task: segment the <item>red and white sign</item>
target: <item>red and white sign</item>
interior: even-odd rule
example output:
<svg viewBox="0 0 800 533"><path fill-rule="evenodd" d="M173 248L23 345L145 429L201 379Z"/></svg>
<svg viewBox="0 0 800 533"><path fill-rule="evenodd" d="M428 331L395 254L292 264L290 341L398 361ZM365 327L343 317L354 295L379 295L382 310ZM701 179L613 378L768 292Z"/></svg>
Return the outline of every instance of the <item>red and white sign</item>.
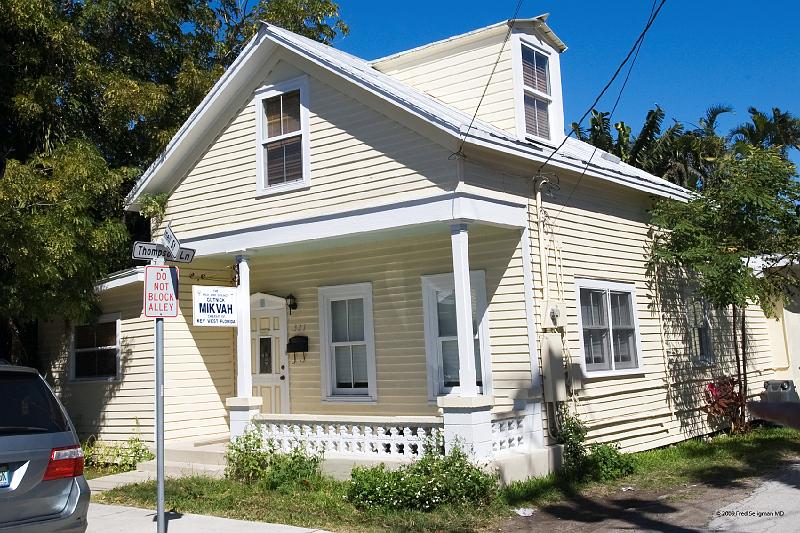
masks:
<svg viewBox="0 0 800 533"><path fill-rule="evenodd" d="M146 317L160 318L167 317L177 317L179 308L178 301L178 268L173 266L149 265L145 267L143 312Z"/></svg>

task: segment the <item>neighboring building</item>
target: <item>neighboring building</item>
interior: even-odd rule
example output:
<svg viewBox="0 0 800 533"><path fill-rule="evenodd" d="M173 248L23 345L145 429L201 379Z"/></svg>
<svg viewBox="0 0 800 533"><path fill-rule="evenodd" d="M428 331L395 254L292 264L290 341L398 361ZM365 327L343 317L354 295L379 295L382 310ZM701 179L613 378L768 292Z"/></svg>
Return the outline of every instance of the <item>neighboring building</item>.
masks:
<svg viewBox="0 0 800 533"><path fill-rule="evenodd" d="M129 198L129 209L137 210L142 195L169 192L165 218L185 246L198 250L194 262L181 268L181 317L165 321L166 440L207 442L236 436L250 419L287 447L293 439L324 443L329 455L392 460L418 454L431 432L461 438L480 458L496 460L507 480L553 469L553 407L560 401L575 405L595 441L617 441L627 451L656 447L710 431L697 407L705 381L732 368L725 313L715 313L677 288L687 285L678 279L659 284L646 274L649 210L654 197L686 200L688 191L564 135L560 54L567 50L541 17L515 21L508 43L506 22L369 62L265 23L139 182ZM41 327L42 356L52 359L52 379L81 431L116 441L137 431L149 441L153 430L153 323L141 316L142 271L134 268L99 285L103 314L98 324L69 326L58 320ZM238 281L240 329L192 326L192 285L234 285ZM762 380L787 375L785 352L772 352L767 333L773 325L752 308L748 314L752 351L749 370L754 394ZM294 296L297 309L287 309L286 296Z"/></svg>

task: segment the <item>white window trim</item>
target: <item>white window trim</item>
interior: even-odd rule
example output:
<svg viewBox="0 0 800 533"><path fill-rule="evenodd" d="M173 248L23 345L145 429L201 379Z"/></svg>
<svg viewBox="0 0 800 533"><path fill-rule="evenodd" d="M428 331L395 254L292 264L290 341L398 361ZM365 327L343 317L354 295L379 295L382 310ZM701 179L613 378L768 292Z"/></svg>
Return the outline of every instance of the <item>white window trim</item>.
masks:
<svg viewBox="0 0 800 533"><path fill-rule="evenodd" d="M261 197L310 187L310 172L309 165L310 161L309 116L309 85L307 76L301 76L283 82L262 87L255 91L254 97L256 120L256 180L256 196ZM301 149L302 179L273 186L266 186L266 172L263 147L268 142L272 142L302 134ZM299 134L295 132L271 138L264 138L265 122L264 101L270 98L296 90L300 90L300 118L301 126Z"/></svg>
<svg viewBox="0 0 800 533"><path fill-rule="evenodd" d="M687 296L687 304L691 306L694 300L699 301L703 307L703 317L708 333L708 342L709 354L707 358L701 357L694 353L691 353L692 362L695 366L702 367L712 367L716 366L716 356L712 332L713 330L710 318L709 305L705 299L695 294ZM691 322L689 314L690 310L687 306L686 312L688 335L689 341L692 342L692 333L695 327ZM693 352L693 346L689 346L689 351Z"/></svg>
<svg viewBox="0 0 800 533"><path fill-rule="evenodd" d="M641 375L645 373L643 362L643 356L641 340L641 333L638 315L638 308L636 294L636 288L634 284L588 279L575 279L575 295L580 346L580 360L583 376L590 379L613 376L636 375ZM614 361L613 342L610 342L610 355L612 370L592 371L587 370L584 349L584 339L582 313L580 301L580 289L593 289L611 291L627 292L631 294L631 300L633 316L635 342L637 353L637 367L617 370L613 369ZM611 328L611 320L609 315L609 328ZM610 315L610 304L608 311Z"/></svg>
<svg viewBox="0 0 800 533"><path fill-rule="evenodd" d="M318 287L319 320L320 328L320 352L321 386L322 400L330 402L346 402L373 403L377 402L377 390L372 291L372 283L362 283L334 286ZM331 300L362 298L364 302L364 334L367 351L367 365L368 387L365 394L348 394L334 393L333 376L333 354L330 348L330 341L332 329L332 318L329 310Z"/></svg>
<svg viewBox="0 0 800 533"><path fill-rule="evenodd" d="M103 377L93 377L77 378L75 375L75 356L76 352L75 347L75 326L81 326L88 325L88 323L72 324L70 328L69 351L69 381L77 383L90 382L117 382L121 380L121 313L111 313L102 315L97 319L96 323L104 323L115 322L116 330L116 372L115 376Z"/></svg>
<svg viewBox="0 0 800 533"><path fill-rule="evenodd" d="M433 275L426 275L421 277L424 318L424 330L426 351L428 392L428 400L434 403L439 396L458 395L460 387L453 387L448 391L442 391L440 387L441 365L437 343L438 338L434 333L438 330L437 319L438 315L436 301L433 296L436 289L443 289L454 288L454 277L453 272ZM470 284L476 295L476 316L478 320L478 330L481 353L482 373L482 385L480 389L482 395L492 395L492 385L491 355L486 292L485 270L470 271Z"/></svg>
<svg viewBox="0 0 800 533"><path fill-rule="evenodd" d="M511 33L512 72L514 91L515 125L517 138L521 140L532 139L545 144L554 146L560 143L564 136L564 125L562 97L560 69L557 52L548 49L538 43L534 37L525 34ZM533 88L526 88L524 84L522 60L522 46L526 46L548 57L548 80L550 87L550 94L543 93ZM525 108L524 97L526 91L539 98L548 102L548 112L550 137L543 137L527 132L525 121Z"/></svg>

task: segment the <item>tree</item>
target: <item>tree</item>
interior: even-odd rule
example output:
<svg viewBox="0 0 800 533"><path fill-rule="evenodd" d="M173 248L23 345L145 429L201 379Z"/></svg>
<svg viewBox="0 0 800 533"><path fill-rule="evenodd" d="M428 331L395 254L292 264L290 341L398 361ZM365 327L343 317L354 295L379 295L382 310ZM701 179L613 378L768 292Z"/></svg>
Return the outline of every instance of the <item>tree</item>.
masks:
<svg viewBox="0 0 800 533"><path fill-rule="evenodd" d="M789 148L800 149L800 119L795 118L791 113L782 111L778 108L773 108L771 117L753 107L749 107L748 112L751 118L751 122L742 124L733 129L730 134L730 139L734 142L736 147L747 145L766 147L775 146L780 147L782 154L786 156Z"/></svg>
<svg viewBox="0 0 800 533"><path fill-rule="evenodd" d="M800 186L793 166L776 147L743 146L739 152L728 152L717 161L710 184L689 202L658 200L652 213L652 222L654 226L651 267L655 269L665 265L676 266L691 274L696 281L698 292L715 308L733 310L733 335L741 397L746 398L747 380L746 308L749 302L756 302L768 316L773 316L776 302L784 299L791 289L800 286L800 282L790 270L780 266L800 262L800 219L797 215L797 207L800 203ZM755 259L763 261L773 268L752 268ZM737 344L737 327L740 331Z"/></svg>
<svg viewBox="0 0 800 533"><path fill-rule="evenodd" d="M0 0L0 199L4 236L0 253L0 351L25 322L60 314L70 319L87 319L93 310L95 280L126 265L125 249L130 233L147 232L146 220L130 215L125 226L122 199L140 174L163 148L257 28L259 20L271 21L325 43L348 31L334 2L327 0L224 0L212 2L193 0Z"/></svg>

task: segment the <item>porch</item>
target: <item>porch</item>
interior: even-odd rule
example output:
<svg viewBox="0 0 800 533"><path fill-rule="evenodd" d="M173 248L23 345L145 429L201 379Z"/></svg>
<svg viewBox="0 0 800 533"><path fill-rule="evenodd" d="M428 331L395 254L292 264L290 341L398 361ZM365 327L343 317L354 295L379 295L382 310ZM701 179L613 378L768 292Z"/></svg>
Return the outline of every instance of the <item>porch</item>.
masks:
<svg viewBox="0 0 800 533"><path fill-rule="evenodd" d="M240 326L235 332L234 394L226 398L231 440L253 425L284 452L301 445L330 459L366 461L404 461L424 453L427 446L459 444L484 461L543 449L542 427L532 309L529 243L523 208L515 208L516 224L467 220L430 222L313 240L252 247L232 253L209 253L205 256L236 261ZM204 243L187 239L187 245L203 250ZM402 225L406 220L399 214L390 222ZM289 294L297 307L286 305ZM448 203L448 215L458 212Z"/></svg>

